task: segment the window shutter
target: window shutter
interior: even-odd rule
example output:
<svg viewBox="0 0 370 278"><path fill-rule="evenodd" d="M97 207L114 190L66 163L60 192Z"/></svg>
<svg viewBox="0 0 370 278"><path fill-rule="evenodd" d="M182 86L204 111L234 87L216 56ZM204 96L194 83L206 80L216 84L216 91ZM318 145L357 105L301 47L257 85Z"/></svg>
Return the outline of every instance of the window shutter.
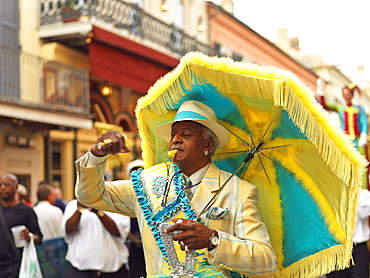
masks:
<svg viewBox="0 0 370 278"><path fill-rule="evenodd" d="M19 56L19 15L18 0L0 0L0 96L8 98L20 99L19 78L20 73Z"/></svg>

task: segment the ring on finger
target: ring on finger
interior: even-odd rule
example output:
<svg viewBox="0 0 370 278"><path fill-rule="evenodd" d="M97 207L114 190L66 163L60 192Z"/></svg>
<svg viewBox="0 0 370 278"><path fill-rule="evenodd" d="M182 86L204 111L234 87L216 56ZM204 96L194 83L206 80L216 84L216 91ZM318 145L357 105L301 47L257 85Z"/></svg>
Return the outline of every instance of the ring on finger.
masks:
<svg viewBox="0 0 370 278"><path fill-rule="evenodd" d="M102 141L104 142L99 142L97 145L97 147L100 151L102 148L102 147L108 144L113 142L111 138L107 138Z"/></svg>
<svg viewBox="0 0 370 278"><path fill-rule="evenodd" d="M186 246L184 242L181 240L179 241L179 245L183 247Z"/></svg>

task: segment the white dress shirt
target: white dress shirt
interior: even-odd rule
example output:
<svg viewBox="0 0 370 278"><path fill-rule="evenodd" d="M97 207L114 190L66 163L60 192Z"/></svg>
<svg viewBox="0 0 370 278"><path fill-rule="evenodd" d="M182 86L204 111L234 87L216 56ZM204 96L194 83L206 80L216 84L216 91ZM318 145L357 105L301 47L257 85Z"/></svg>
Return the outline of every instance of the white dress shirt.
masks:
<svg viewBox="0 0 370 278"><path fill-rule="evenodd" d="M57 207L52 205L47 201L39 201L34 208L34 210L37 216L40 229L43 235L43 240L48 240L50 239L63 237L63 232L62 234L61 226L63 215L63 213L61 209Z"/></svg>
<svg viewBox="0 0 370 278"><path fill-rule="evenodd" d="M194 195L198 186L203 179L210 165L210 163L208 164L191 175L189 178L191 180L192 184L192 185L199 184L191 188L190 189L193 195Z"/></svg>
<svg viewBox="0 0 370 278"><path fill-rule="evenodd" d="M62 226L64 234L68 247L66 258L74 267L80 270L98 270L104 272L116 272L123 266L121 265L128 263L129 252L125 244L125 242L130 230L130 218L126 216L117 213L105 212L115 223L121 236L113 236L106 230L97 214L86 209L82 213L77 231L66 235L65 228L66 221L77 211L77 200L72 200L66 207L63 219Z"/></svg>

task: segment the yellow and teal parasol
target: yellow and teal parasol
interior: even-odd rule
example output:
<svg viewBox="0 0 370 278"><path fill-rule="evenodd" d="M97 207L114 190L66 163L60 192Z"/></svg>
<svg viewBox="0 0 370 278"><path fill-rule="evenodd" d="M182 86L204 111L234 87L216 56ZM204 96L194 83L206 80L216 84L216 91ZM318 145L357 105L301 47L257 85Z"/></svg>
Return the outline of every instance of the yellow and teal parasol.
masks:
<svg viewBox="0 0 370 278"><path fill-rule="evenodd" d="M262 219L266 224L278 261L278 270L274 277L316 277L334 270L342 269L349 266L352 248L352 238L355 222L357 194L361 184L361 175L367 162L356 150L347 136L338 128L330 124L328 115L314 99L312 91L292 73L275 67L235 62L227 58L208 57L200 53L189 53L182 58L178 67L160 79L150 88L147 95L139 99L136 110L139 130L142 139L143 156L147 167L165 161L169 144L158 136L156 130L157 126L172 121L178 108L184 101L195 100L205 103L215 111L220 123L231 132L231 140L226 146L216 152L213 160L220 169L233 173L243 165L245 158L253 152L253 158L235 173L242 178L258 186L260 193L259 208Z"/></svg>

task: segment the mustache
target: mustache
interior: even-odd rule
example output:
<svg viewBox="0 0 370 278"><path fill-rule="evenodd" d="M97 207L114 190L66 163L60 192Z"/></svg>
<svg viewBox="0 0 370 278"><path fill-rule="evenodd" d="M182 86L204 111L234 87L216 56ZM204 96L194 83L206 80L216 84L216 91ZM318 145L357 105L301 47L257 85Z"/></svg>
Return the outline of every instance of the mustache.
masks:
<svg viewBox="0 0 370 278"><path fill-rule="evenodd" d="M171 150L170 148L171 151L175 149L183 151L187 151L186 150L183 146L178 145L175 145L171 146Z"/></svg>

